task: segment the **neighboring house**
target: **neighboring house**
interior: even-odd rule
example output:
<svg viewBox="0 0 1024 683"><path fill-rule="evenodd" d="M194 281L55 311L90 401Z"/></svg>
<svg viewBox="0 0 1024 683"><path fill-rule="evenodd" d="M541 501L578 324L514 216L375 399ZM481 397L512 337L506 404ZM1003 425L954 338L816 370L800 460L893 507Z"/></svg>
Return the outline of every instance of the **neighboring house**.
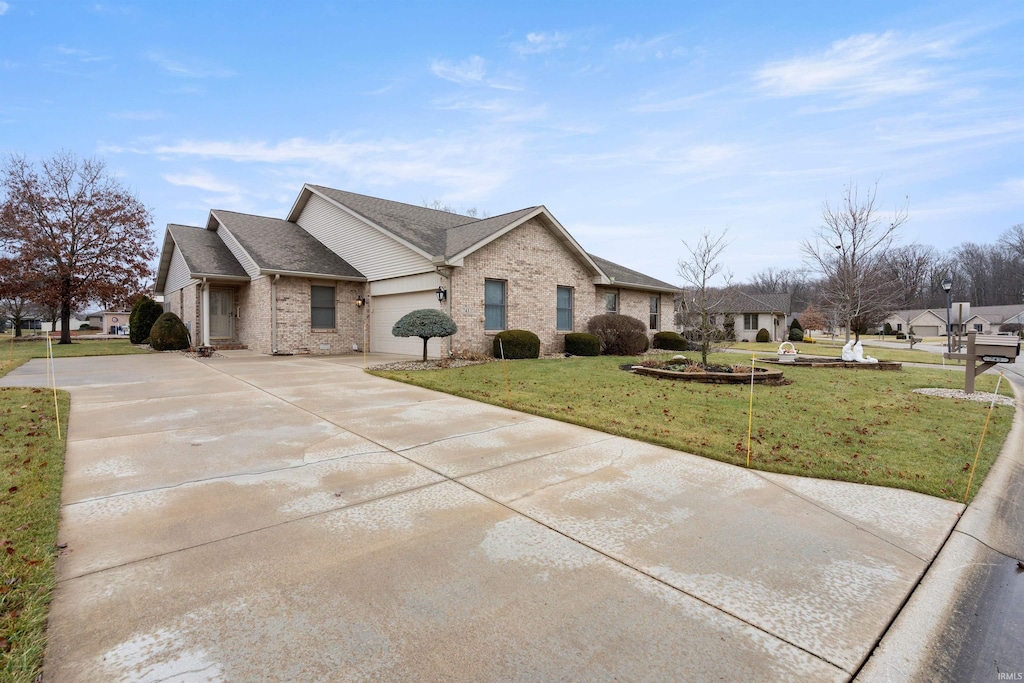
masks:
<svg viewBox="0 0 1024 683"><path fill-rule="evenodd" d="M56 322L42 322L42 331L56 332L61 330L61 321L57 320ZM70 320L69 328L73 331L79 330L80 326L87 322L73 317Z"/></svg>
<svg viewBox="0 0 1024 683"><path fill-rule="evenodd" d="M218 210L211 211L205 227L168 225L154 292L189 326L194 344L218 345L237 344L265 353L337 353L365 348L373 352L419 354L423 344L419 338L395 338L390 332L395 322L409 311L425 308L442 309L455 320L460 331L450 339L432 339L427 347L432 356L465 351L490 353L494 334L505 329L527 329L539 335L544 354L563 350L565 333L584 330L590 316L612 310L644 319L652 332L671 329L672 319L664 319L679 288L586 253L543 205L482 219L306 184L285 220Z"/></svg>
<svg viewBox="0 0 1024 683"><path fill-rule="evenodd" d="M88 316L89 324L98 326L101 330L101 334L122 335L129 335L129 323L130 311L118 311L104 310L98 314ZM98 317L98 325L92 321Z"/></svg>
<svg viewBox="0 0 1024 683"><path fill-rule="evenodd" d="M791 303L791 293L773 293L751 294L738 290L734 290L725 295L723 300L711 307L713 322L718 328L723 328L728 316L732 317L734 333L737 341L755 341L757 333L762 328L769 332L771 341L784 341L788 335L788 325ZM683 324L689 296L685 292L676 298L676 309L681 320L680 331L685 331L687 326Z"/></svg>
<svg viewBox="0 0 1024 683"><path fill-rule="evenodd" d="M1011 324L1020 320L1024 315L1024 304L993 306L971 306L965 311L963 323L958 321L958 302L953 304L951 312L953 334L965 334L969 331L974 330L984 334L997 333L1003 324ZM897 311L883 321L889 323L895 332L913 332L917 337L942 336L946 335L946 309L917 309Z"/></svg>

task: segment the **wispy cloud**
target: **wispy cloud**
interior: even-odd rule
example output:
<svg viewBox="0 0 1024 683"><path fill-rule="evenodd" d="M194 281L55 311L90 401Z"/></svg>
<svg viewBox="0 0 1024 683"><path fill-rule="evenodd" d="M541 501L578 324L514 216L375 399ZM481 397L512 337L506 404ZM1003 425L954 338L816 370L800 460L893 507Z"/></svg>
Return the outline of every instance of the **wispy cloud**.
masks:
<svg viewBox="0 0 1024 683"><path fill-rule="evenodd" d="M544 118L547 112L546 105L525 106L508 99L494 99L484 100L465 98L452 100L439 100L434 103L438 109L456 111L472 111L493 116L495 121L508 122L515 122L532 121Z"/></svg>
<svg viewBox="0 0 1024 683"><path fill-rule="evenodd" d="M109 56L97 55L87 50L69 47L62 45L56 47L57 53L67 58L83 63L87 63L108 61L110 58Z"/></svg>
<svg viewBox="0 0 1024 683"><path fill-rule="evenodd" d="M888 31L882 34L859 34L833 43L824 53L768 63L755 73L754 78L758 87L773 97L794 97L821 94L828 94L844 98L870 98L878 96L917 93L933 89L941 83L935 63L950 56L954 41Z"/></svg>
<svg viewBox="0 0 1024 683"><path fill-rule="evenodd" d="M8 12L9 8L10 7L8 3L1 0L0 1L0 16L4 15Z"/></svg>
<svg viewBox="0 0 1024 683"><path fill-rule="evenodd" d="M689 53L686 47L673 45L672 41L676 36L668 34L646 38L636 37L620 41L613 46L613 52L618 56L637 60L656 59L663 59L683 56Z"/></svg>
<svg viewBox="0 0 1024 683"><path fill-rule="evenodd" d="M510 84L500 82L492 78L488 78L485 59L477 55L473 55L459 63L446 60L435 60L431 63L430 70L437 77L462 85L484 86L498 89L513 90L518 90L519 88Z"/></svg>
<svg viewBox="0 0 1024 683"><path fill-rule="evenodd" d="M207 171L198 170L186 173L174 174L162 174L163 179L176 186L191 187L214 193L238 195L245 193L240 186L220 180Z"/></svg>
<svg viewBox="0 0 1024 683"><path fill-rule="evenodd" d="M531 32L527 34L524 41L512 44L512 50L521 56L548 52L566 47L569 43L570 38L568 34L557 31L552 32Z"/></svg>
<svg viewBox="0 0 1024 683"><path fill-rule="evenodd" d="M169 73L176 76L199 79L208 78L226 78L234 76L235 72L223 66L198 60L190 60L184 61L171 58L160 52L153 51L147 54L147 59Z"/></svg>
<svg viewBox="0 0 1024 683"><path fill-rule="evenodd" d="M450 190L445 196L454 200L475 201L502 184L517 166L517 161L526 145L526 138L521 135L492 130L485 132L475 131L449 137L404 141L392 139L357 141L296 138L280 141L183 140L173 144L156 145L142 151L165 159L188 158L229 161L244 164L267 164L276 173L291 171L304 178L347 176L356 184L387 186L402 182L413 182L444 187ZM197 175L191 173L171 176L180 182L197 180Z"/></svg>
<svg viewBox="0 0 1024 683"><path fill-rule="evenodd" d="M137 111L128 110L109 113L111 118L127 120L142 121L151 121L163 118L165 115L161 110L147 110Z"/></svg>
<svg viewBox="0 0 1024 683"><path fill-rule="evenodd" d="M457 63L444 60L436 60L432 62L430 69L432 73L440 78L461 84L482 84L486 71L485 61L481 56L474 55L463 61Z"/></svg>

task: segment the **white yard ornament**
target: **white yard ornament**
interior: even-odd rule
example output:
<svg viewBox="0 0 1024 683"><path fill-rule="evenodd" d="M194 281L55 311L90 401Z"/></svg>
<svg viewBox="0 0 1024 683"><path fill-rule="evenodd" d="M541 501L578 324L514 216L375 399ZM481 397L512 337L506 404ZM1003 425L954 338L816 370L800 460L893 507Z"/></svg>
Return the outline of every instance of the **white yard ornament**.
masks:
<svg viewBox="0 0 1024 683"><path fill-rule="evenodd" d="M788 341L783 341L780 345L776 354L780 356L792 355L796 355L798 352L792 343Z"/></svg>
<svg viewBox="0 0 1024 683"><path fill-rule="evenodd" d="M865 356L863 346L858 339L855 344L852 339L842 348L842 360L846 362L871 363L878 363L877 359L870 356Z"/></svg>

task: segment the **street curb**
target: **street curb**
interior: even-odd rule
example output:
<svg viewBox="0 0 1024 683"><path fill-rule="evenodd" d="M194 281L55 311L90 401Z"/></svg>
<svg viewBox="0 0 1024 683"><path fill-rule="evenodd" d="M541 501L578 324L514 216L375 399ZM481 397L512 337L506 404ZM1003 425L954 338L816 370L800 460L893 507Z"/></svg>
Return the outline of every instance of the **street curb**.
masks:
<svg viewBox="0 0 1024 683"><path fill-rule="evenodd" d="M952 530L946 542L899 614L856 677L856 681L932 681L935 675L929 666L946 653L934 651L941 634L955 628L950 619L956 605L957 597L964 591L973 568L990 560L994 549L1008 555L1016 553L1019 560L1024 550L1011 548L1012 541L1007 542L1007 528L1001 512L1001 504L1009 492L1015 468L1024 467L1024 405L1020 388L1011 381L1016 400L1016 408L1010 431L997 458L978 493Z"/></svg>

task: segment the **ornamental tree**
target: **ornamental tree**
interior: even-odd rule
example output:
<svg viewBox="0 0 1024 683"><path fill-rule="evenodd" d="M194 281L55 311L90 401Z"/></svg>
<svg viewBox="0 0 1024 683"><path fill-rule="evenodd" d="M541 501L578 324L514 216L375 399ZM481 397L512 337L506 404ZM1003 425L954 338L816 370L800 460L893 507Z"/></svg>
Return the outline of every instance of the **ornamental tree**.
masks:
<svg viewBox="0 0 1024 683"><path fill-rule="evenodd" d="M449 316L440 310L432 309L419 309L406 314L394 324L392 331L393 336L400 337L420 337L423 341L423 361L427 362L427 343L430 338L451 336L457 332L457 325Z"/></svg>
<svg viewBox="0 0 1024 683"><path fill-rule="evenodd" d="M79 159L67 151L41 162L39 169L20 156L11 156L0 171L0 250L40 274L38 301L51 301L59 305L61 325L61 344L71 343L70 319L73 309L96 299L106 305L141 289L144 281L152 274L150 266L157 252L149 227L152 220L150 210L107 173L104 163L97 159Z"/></svg>

